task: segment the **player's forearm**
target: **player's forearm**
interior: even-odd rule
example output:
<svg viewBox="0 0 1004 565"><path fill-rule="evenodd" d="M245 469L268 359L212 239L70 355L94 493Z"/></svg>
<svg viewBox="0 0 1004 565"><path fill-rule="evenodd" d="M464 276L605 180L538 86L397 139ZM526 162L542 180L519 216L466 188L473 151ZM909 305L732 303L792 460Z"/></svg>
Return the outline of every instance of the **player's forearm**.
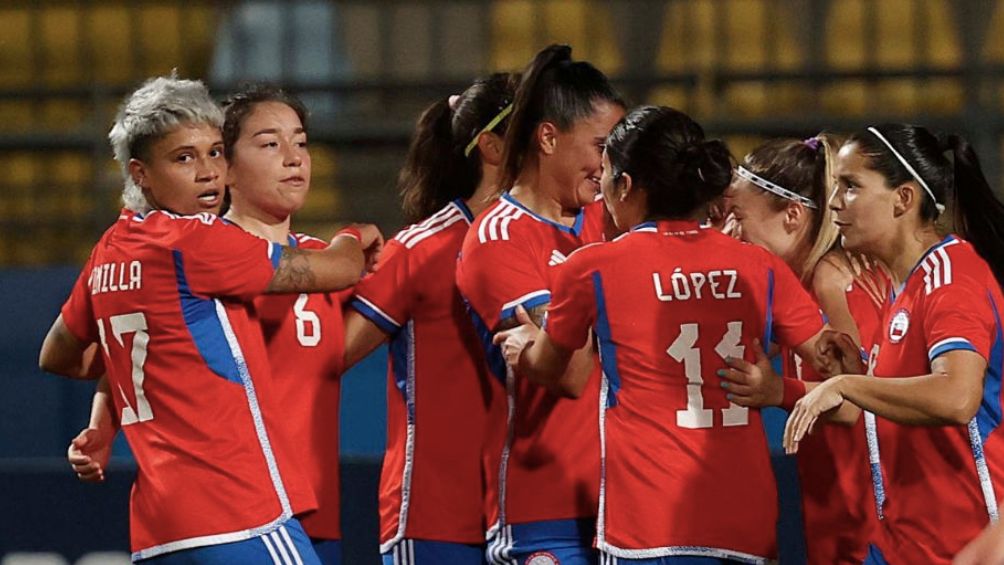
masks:
<svg viewBox="0 0 1004 565"><path fill-rule="evenodd" d="M841 375L840 390L845 399L860 408L897 423L911 425L965 425L974 417L979 404L971 401L948 374L929 374L921 376L902 378L878 378L855 375Z"/></svg>
<svg viewBox="0 0 1004 565"><path fill-rule="evenodd" d="M586 346L574 352L571 357L564 372L560 376L556 384L556 391L552 389L552 392L556 392L560 395L578 399L584 390L594 367L595 352L589 342Z"/></svg>
<svg viewBox="0 0 1004 565"><path fill-rule="evenodd" d="M838 408L825 414L824 418L827 423L847 426L851 426L855 425L862 412L861 408L849 401L845 400ZM805 381L801 383L804 388L804 392L803 396L822 384L821 382Z"/></svg>
<svg viewBox="0 0 1004 565"><path fill-rule="evenodd" d="M91 412L88 427L102 430L107 429L113 432L119 428L118 418L116 416L110 389L109 381L107 376L102 376L99 380L92 402Z"/></svg>
<svg viewBox="0 0 1004 565"><path fill-rule="evenodd" d="M862 409L853 403L845 400L840 407L826 415L825 418L828 423L845 426L852 426L856 424L862 413ZM819 384L817 383L806 383L809 384Z"/></svg>
<svg viewBox="0 0 1004 565"><path fill-rule="evenodd" d="M343 369L347 370L364 358L389 337L376 325L358 312L351 308L347 308L344 316L345 346L343 362Z"/></svg>
<svg viewBox="0 0 1004 565"><path fill-rule="evenodd" d="M284 246L278 267L267 290L270 293L304 293L337 291L356 284L360 279L365 268L365 258L360 242L353 237L337 237L328 248L321 250L309 250Z"/></svg>
<svg viewBox="0 0 1004 565"><path fill-rule="evenodd" d="M572 390L566 390L567 383L562 383L562 377L568 368L572 356L570 352L564 354L547 339L545 332L540 331L534 341L526 347L520 357L517 369L519 373L534 383L545 387L553 393L560 396L571 396Z"/></svg>
<svg viewBox="0 0 1004 565"><path fill-rule="evenodd" d="M53 324L43 342L39 356L39 366L43 371L76 379L95 379L104 373L103 361L97 343L82 343L72 334L63 322L61 314Z"/></svg>

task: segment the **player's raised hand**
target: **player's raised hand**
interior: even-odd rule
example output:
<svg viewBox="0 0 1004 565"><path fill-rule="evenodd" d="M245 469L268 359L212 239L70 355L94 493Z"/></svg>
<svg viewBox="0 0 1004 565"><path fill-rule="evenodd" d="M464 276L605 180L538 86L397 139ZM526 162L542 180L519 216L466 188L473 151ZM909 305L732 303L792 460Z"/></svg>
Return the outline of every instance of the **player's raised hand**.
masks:
<svg viewBox="0 0 1004 565"><path fill-rule="evenodd" d="M518 365L521 354L526 347L533 343L540 329L522 306L517 306L515 311L516 319L519 325L511 329L499 332L493 337L493 343L500 346L507 364L514 367Z"/></svg>
<svg viewBox="0 0 1004 565"><path fill-rule="evenodd" d="M105 478L104 473L109 461L115 431L104 431L97 428L85 428L76 437L72 439L67 452L67 457L71 467L81 481L95 483L103 482Z"/></svg>
<svg viewBox="0 0 1004 565"><path fill-rule="evenodd" d="M812 432L818 420L822 414L841 405L844 400L840 387L842 377L835 377L823 382L810 391L796 403L787 421L783 436L783 443L786 453L793 454L797 452L800 441L808 434Z"/></svg>
<svg viewBox="0 0 1004 565"><path fill-rule="evenodd" d="M728 391L727 398L736 405L751 407L776 406L781 404L783 397L783 381L773 370L769 360L758 339L754 339L752 345L755 357L755 363L750 363L742 358L728 357L725 361L728 367L717 372L718 376L722 378L721 386Z"/></svg>
<svg viewBox="0 0 1004 565"><path fill-rule="evenodd" d="M384 243L384 239L382 234L377 226L373 224L350 224L338 232L332 242L332 246L339 237L349 237L358 241L363 252L364 258L364 265L363 274L374 271L377 262Z"/></svg>
<svg viewBox="0 0 1004 565"><path fill-rule="evenodd" d="M384 244L384 238L381 232L377 226L373 224L357 224L352 226L359 230L361 237L361 243L366 260L366 271L371 273L374 269Z"/></svg>
<svg viewBox="0 0 1004 565"><path fill-rule="evenodd" d="M850 335L833 330L824 330L816 344L816 357L814 365L821 374L828 377L840 374L866 374L866 369L862 361L860 348Z"/></svg>

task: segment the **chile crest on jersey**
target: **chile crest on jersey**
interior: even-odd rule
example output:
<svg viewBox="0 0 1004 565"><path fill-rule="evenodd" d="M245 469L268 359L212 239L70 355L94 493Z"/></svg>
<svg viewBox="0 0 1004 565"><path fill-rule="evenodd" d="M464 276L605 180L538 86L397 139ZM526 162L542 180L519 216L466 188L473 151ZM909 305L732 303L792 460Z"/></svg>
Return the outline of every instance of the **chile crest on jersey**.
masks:
<svg viewBox="0 0 1004 565"><path fill-rule="evenodd" d="M905 308L900 308L893 316L890 322L889 331L889 338L891 343L899 343L906 335L909 328L910 320L910 312Z"/></svg>

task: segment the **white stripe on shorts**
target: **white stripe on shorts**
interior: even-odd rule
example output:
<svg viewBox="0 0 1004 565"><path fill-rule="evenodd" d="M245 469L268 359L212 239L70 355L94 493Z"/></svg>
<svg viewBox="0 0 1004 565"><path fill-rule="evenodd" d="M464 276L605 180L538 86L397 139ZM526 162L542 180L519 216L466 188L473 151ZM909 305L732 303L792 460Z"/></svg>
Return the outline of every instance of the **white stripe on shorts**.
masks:
<svg viewBox="0 0 1004 565"><path fill-rule="evenodd" d="M279 530L288 547L293 559L294 565L304 565L299 553L284 524Z"/></svg>
<svg viewBox="0 0 1004 565"><path fill-rule="evenodd" d="M280 560L271 542L268 534L264 534L259 536L262 541L266 547L275 565L283 565Z"/></svg>

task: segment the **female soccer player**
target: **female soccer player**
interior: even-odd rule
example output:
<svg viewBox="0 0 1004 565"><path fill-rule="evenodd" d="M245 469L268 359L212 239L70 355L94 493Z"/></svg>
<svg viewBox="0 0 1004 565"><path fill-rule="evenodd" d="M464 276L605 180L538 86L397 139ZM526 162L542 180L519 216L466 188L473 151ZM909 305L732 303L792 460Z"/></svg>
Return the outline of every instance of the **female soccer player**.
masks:
<svg viewBox="0 0 1004 565"><path fill-rule="evenodd" d="M126 209L97 245L42 347L40 366L62 374L77 366L89 344L99 342L117 414L140 468L130 501L133 559L155 562L272 563L279 559L319 562L295 516L314 507L314 496L276 419L271 377L261 333L247 307L251 299L265 292L307 292L333 290L355 283L365 264L365 251L379 248L379 233L366 226L359 237L337 237L326 249L313 251L283 248L254 236L211 215L179 216L173 212L189 204L193 195L207 203L221 197L226 169L220 128L224 118L201 83L161 77L150 81L127 98L109 136L126 180Z"/></svg>
<svg viewBox="0 0 1004 565"><path fill-rule="evenodd" d="M866 563L946 563L989 522L997 520L1004 456L996 430L1000 420L1002 366L1004 359L1001 318L1002 295L1000 285L1004 278L1004 205L996 199L986 181L973 148L959 136L938 137L921 127L893 123L856 132L840 150L837 168L838 186L832 204L845 248L870 254L887 263L898 286L883 315L869 362L870 376L840 375L823 382L798 402L785 430L785 445L793 452L823 412L839 407L833 420L855 421L863 408L877 415L878 454L885 477L884 499L876 493L883 515ZM935 222L950 203L959 235L939 236Z"/></svg>
<svg viewBox="0 0 1004 565"><path fill-rule="evenodd" d="M490 382L478 338L455 285L456 259L473 216L485 208L497 193L497 172L501 162L502 136L508 126L517 76L496 74L476 82L461 95L438 101L420 119L399 181L407 218L413 222L388 242L377 270L358 285L346 316L346 365L352 365L389 336L391 340L388 377L388 439L380 483L380 549L385 565L484 564L484 481L481 462L488 422Z"/></svg>
<svg viewBox="0 0 1004 565"><path fill-rule="evenodd" d="M344 348L342 301L337 293L266 294L256 298L254 304L263 332L275 382L274 393L285 414L282 423L298 454L318 501L318 509L302 517L301 522L323 564L341 564L339 453L339 424L340 380ZM291 216L303 206L311 184L311 161L307 143L307 111L300 99L273 87L258 85L233 95L224 103L225 119L223 130L224 150L229 166L228 183L232 202L226 218L249 232L276 244L306 249L323 249L327 244L306 234L290 232Z"/></svg>
<svg viewBox="0 0 1004 565"><path fill-rule="evenodd" d="M822 134L805 140L777 138L754 149L738 168L728 193L729 207L739 224L743 240L762 246L783 259L818 300L832 327L851 336L869 350L887 290L886 276L878 267L854 269L865 262L836 248L838 234L829 205L838 141L829 135ZM869 537L877 517L871 499L871 483L863 422L852 428L831 426L803 442L798 458L808 562L814 564L861 563L866 556ZM822 375L787 349L782 354L785 375L805 381L820 381Z"/></svg>
<svg viewBox="0 0 1004 565"><path fill-rule="evenodd" d="M499 187L507 191L475 220L465 238L457 271L457 284L469 307L487 350L488 364L507 396L491 413L508 415L505 422L496 419L490 424L496 435L488 439L490 492L496 507L489 516L489 561L504 563L596 563L592 545L599 484L597 422L598 383L591 387L580 401L562 399L508 370L490 340L492 332L515 325L515 307L522 304L538 321L549 301L553 267L582 244L603 239L603 206L594 202L599 190L602 147L607 134L624 113L623 104L603 74L589 63L572 61L569 46L551 46L538 53L525 71L518 89L506 136ZM585 364L592 363L592 352L582 355Z"/></svg>
<svg viewBox="0 0 1004 565"><path fill-rule="evenodd" d="M683 113L666 107L645 106L633 111L616 126L607 139L602 180L602 196L618 227L631 230L610 243L582 247L557 268L544 332L531 323L496 336L496 342L504 342L505 359L535 383L567 382L572 388L585 386L581 371L570 380L565 374L574 351L584 346L592 332L598 342L602 368L601 417L602 475L597 541L604 563L628 562L645 564L763 562L776 556L777 495L759 412L732 404L716 379L706 378L728 358L754 357L746 348L758 339L767 344L772 339L809 357L824 326L817 306L780 258L702 225L710 202L722 194L731 181L732 160L722 141L706 139L702 128Z"/></svg>

